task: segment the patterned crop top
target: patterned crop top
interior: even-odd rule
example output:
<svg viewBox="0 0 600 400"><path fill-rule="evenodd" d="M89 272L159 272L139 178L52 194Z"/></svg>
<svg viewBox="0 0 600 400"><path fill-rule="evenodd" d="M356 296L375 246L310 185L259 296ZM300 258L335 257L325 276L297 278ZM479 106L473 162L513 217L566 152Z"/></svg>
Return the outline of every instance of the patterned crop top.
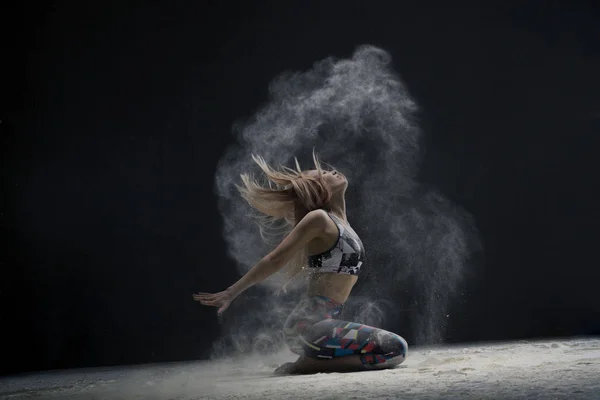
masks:
<svg viewBox="0 0 600 400"><path fill-rule="evenodd" d="M339 234L338 239L331 249L325 252L316 255L308 256L308 267L316 269L312 272L345 274L354 275L359 275L364 258L364 247L359 237L344 227L338 218L330 213L328 213L329 216L337 226Z"/></svg>

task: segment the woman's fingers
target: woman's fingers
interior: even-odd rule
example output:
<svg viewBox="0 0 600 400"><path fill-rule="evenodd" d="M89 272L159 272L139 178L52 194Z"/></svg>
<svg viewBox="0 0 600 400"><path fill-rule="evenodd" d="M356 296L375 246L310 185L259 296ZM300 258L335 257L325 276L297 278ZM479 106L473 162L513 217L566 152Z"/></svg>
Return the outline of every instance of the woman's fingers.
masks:
<svg viewBox="0 0 600 400"><path fill-rule="evenodd" d="M209 297L214 296L217 294L207 293L198 293L194 294L194 296L201 297Z"/></svg>
<svg viewBox="0 0 600 400"><path fill-rule="evenodd" d="M199 295L195 294L192 296L196 299L213 299L218 297L217 295L213 294Z"/></svg>
<svg viewBox="0 0 600 400"><path fill-rule="evenodd" d="M218 306L221 305L217 302L213 301L206 301L200 300L202 301L198 301L203 305L210 306Z"/></svg>
<svg viewBox="0 0 600 400"><path fill-rule="evenodd" d="M220 301L217 299L193 299L203 304L210 304L217 303Z"/></svg>
<svg viewBox="0 0 600 400"><path fill-rule="evenodd" d="M224 310L228 308L228 303L226 298L224 298L223 293L215 293L217 294L198 292L200 293L193 294L193 299L199 302L203 305L210 306L219 307L219 313L223 312Z"/></svg>
<svg viewBox="0 0 600 400"><path fill-rule="evenodd" d="M198 298L194 296L194 300L199 302L204 305L213 306L220 306L224 303L221 299L217 298Z"/></svg>
<svg viewBox="0 0 600 400"><path fill-rule="evenodd" d="M228 295L224 292L216 293L211 293L199 292L192 295L193 299L199 302L203 305L208 306L218 307L218 312L217 310L219 316L228 308L231 301Z"/></svg>

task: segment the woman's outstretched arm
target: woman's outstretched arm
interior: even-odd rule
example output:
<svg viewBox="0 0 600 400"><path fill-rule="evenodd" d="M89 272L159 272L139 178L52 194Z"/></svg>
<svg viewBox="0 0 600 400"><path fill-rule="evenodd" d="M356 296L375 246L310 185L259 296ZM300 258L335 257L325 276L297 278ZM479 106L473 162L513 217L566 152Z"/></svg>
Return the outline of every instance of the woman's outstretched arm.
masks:
<svg viewBox="0 0 600 400"><path fill-rule="evenodd" d="M219 307L219 313L222 313L229 305L234 298L252 286L263 281L273 274L280 270L292 257L312 240L320 236L329 222L328 217L324 211L320 210L316 210L307 214L275 249L263 258L239 280L225 291L216 294L200 293L192 295L194 299L204 305Z"/></svg>

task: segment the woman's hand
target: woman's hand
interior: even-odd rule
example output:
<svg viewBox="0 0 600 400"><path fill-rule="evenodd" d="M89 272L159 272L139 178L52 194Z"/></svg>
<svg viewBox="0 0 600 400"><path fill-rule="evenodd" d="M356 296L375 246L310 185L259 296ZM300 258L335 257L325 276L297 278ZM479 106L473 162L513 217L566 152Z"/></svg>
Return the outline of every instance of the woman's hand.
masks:
<svg viewBox="0 0 600 400"><path fill-rule="evenodd" d="M204 305L218 307L218 315L222 314L229 306L235 297L233 293L230 289L217 293L212 294L210 293L204 293L200 292L192 295L194 300L199 302Z"/></svg>

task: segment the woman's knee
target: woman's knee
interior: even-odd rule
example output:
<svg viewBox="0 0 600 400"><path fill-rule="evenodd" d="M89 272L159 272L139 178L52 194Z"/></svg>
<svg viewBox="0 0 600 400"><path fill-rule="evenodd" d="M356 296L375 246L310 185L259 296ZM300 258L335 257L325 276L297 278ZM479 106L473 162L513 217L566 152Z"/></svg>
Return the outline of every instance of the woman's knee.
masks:
<svg viewBox="0 0 600 400"><path fill-rule="evenodd" d="M307 334L311 326L310 322L306 320L295 318L292 316L284 323L283 332L285 341L291 351L296 354L301 355L305 355L305 343L306 339L304 338Z"/></svg>
<svg viewBox="0 0 600 400"><path fill-rule="evenodd" d="M283 332L285 340L288 344L293 341L298 340L297 339L299 335L297 323L294 321L286 321L283 328Z"/></svg>

